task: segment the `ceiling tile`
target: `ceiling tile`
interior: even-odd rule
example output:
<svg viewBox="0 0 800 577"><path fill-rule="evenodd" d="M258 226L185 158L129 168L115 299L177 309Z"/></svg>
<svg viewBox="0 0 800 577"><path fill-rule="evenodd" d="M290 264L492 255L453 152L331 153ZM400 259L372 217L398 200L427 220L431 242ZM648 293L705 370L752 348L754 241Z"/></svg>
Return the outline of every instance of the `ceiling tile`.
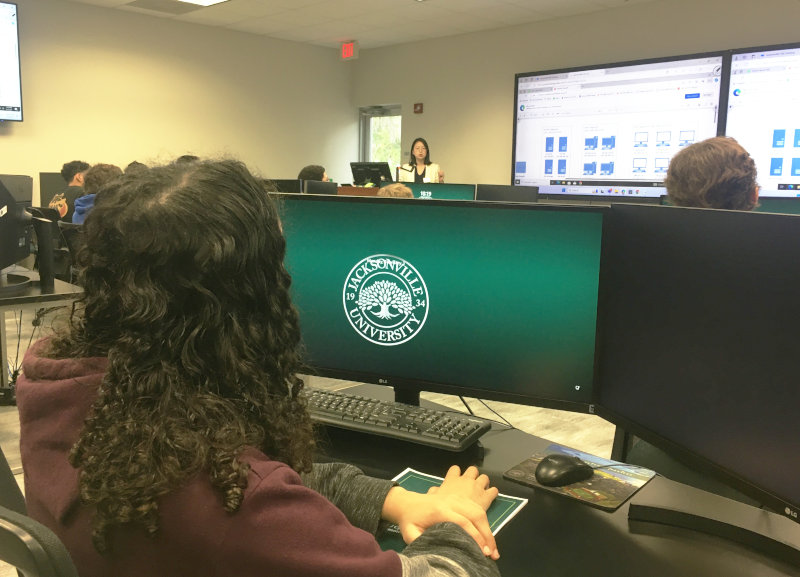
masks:
<svg viewBox="0 0 800 577"><path fill-rule="evenodd" d="M665 2L669 0L427 0L421 3L414 0L229 0L221 4L180 14L185 5L175 0L60 0L88 4L111 10L131 11L156 17L169 18L202 25L215 26L299 42L325 46L335 46L342 38L359 40L360 48L372 48L532 22L584 13L589 13L647 2ZM132 1L153 3L159 10L136 8Z"/></svg>

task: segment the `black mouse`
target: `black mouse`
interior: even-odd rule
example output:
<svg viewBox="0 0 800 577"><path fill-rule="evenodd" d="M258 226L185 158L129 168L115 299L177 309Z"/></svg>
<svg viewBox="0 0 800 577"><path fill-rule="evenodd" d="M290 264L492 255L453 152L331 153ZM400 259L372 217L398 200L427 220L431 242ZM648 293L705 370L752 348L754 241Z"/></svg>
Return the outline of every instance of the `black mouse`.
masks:
<svg viewBox="0 0 800 577"><path fill-rule="evenodd" d="M564 486L591 478L594 473L594 469L588 464L577 457L564 454L551 454L544 457L538 465L535 471L535 477L538 483L545 486Z"/></svg>

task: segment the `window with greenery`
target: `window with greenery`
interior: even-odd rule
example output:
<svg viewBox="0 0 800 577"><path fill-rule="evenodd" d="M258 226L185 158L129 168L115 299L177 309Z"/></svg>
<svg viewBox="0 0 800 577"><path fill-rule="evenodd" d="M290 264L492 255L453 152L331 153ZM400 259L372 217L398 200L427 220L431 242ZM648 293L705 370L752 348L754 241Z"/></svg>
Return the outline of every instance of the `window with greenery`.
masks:
<svg viewBox="0 0 800 577"><path fill-rule="evenodd" d="M360 120L361 140L360 161L388 162L392 171L401 164L401 110L399 105L365 107L360 109Z"/></svg>

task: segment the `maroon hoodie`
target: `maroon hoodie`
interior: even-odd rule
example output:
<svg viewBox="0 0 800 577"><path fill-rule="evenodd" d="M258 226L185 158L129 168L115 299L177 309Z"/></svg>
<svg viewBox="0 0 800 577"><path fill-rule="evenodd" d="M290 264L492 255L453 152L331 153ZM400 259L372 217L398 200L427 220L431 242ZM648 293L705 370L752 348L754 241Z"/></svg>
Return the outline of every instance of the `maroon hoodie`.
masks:
<svg viewBox="0 0 800 577"><path fill-rule="evenodd" d="M151 539L137 526L114 528L110 534L111 552L100 556L91 543L91 512L79 502L78 471L69 464L66 456L78 438L107 366L106 358L50 359L40 356L45 341L40 341L28 350L16 388L20 419L20 442L28 514L51 528L66 545L81 577L271 576L312 577L413 577L431 575L498 575L496 565L484 558L474 541L457 526L446 522L430 528L401 554L381 551L374 537L380 521L380 512L391 482L368 477L350 465L317 465L312 473L301 477L287 465L273 460L254 448L246 449L241 458L251 466L244 500L239 510L229 514L223 509L221 497L212 487L208 475L200 474L159 501L159 533Z"/></svg>

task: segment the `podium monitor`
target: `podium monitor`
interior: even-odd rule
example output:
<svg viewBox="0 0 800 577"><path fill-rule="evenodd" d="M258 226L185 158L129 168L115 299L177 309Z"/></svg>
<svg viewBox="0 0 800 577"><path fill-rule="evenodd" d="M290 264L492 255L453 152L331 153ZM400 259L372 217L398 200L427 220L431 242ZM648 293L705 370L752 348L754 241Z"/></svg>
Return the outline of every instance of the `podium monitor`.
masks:
<svg viewBox="0 0 800 577"><path fill-rule="evenodd" d="M394 182L388 162L351 162L350 164L353 177L353 184L356 186L372 185L378 187L384 184Z"/></svg>

